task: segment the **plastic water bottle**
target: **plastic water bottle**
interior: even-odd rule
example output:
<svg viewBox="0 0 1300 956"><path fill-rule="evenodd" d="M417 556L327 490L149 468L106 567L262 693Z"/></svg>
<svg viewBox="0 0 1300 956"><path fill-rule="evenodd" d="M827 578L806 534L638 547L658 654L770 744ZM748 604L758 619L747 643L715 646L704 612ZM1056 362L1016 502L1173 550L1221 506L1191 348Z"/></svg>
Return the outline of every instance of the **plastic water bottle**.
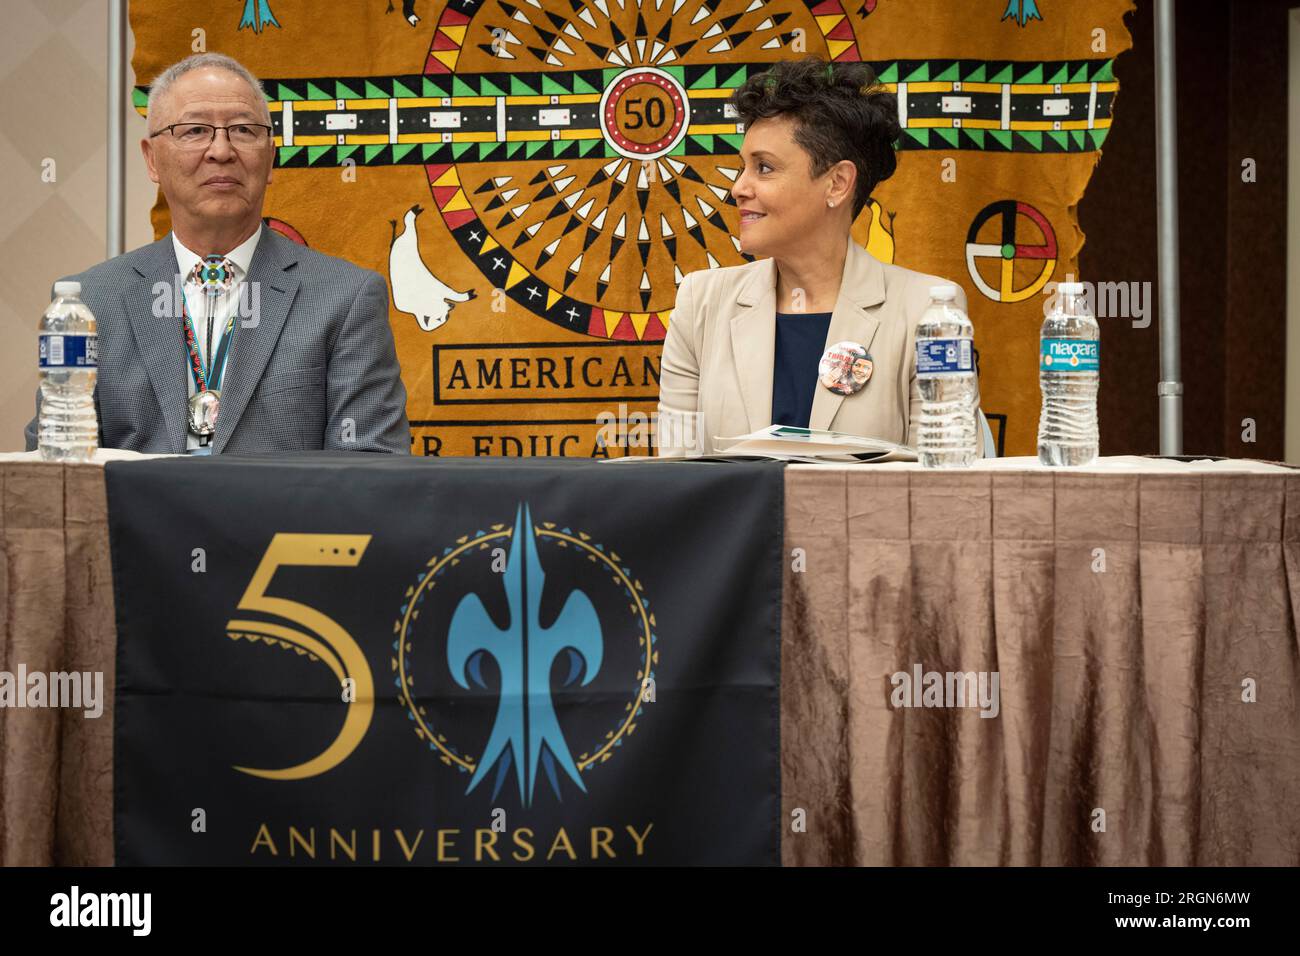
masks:
<svg viewBox="0 0 1300 956"><path fill-rule="evenodd" d="M1082 283L1059 283L1057 301L1042 325L1040 345L1040 384L1042 402L1037 443L1039 462L1053 466L1077 466L1087 464L1098 456L1099 434L1096 403L1099 380L1099 325L1087 308Z"/></svg>
<svg viewBox="0 0 1300 956"><path fill-rule="evenodd" d="M931 301L917 328L915 343L917 352L916 368L922 400L922 410L916 443L920 464L926 468L969 467L980 455L975 409L977 389L973 360L973 325L956 303L957 288L949 284L930 288Z"/></svg>
<svg viewBox="0 0 1300 956"><path fill-rule="evenodd" d="M94 403L94 392L97 375L97 334L95 317L79 297L81 289L79 282L61 281L54 285L55 298L42 317L39 329L39 362L41 402L38 430L38 445L41 459L63 461L89 461L97 448L99 428Z"/></svg>

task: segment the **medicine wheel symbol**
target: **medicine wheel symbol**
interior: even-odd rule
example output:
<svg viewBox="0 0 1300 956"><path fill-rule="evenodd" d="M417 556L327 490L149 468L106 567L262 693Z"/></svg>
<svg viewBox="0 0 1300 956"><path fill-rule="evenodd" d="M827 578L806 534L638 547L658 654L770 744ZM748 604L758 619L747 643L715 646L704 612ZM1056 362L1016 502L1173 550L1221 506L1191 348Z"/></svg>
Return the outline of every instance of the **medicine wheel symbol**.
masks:
<svg viewBox="0 0 1300 956"><path fill-rule="evenodd" d="M990 204L978 213L969 228L966 240L966 258L971 279L983 294L994 301L1011 303L1025 300L1036 294L1045 284L1053 272L1058 254L1057 240L1050 223L1042 213L1026 203L1013 200L1002 200ZM1026 261L1038 267L1037 275L1026 285L1017 289L1015 285L1016 261ZM978 265L980 260L999 260L997 289L987 282ZM1021 239L1026 238L1027 226L1021 223L1022 217L1035 227L1041 242L1017 242L1018 228ZM997 218L997 232L985 225Z"/></svg>
<svg viewBox="0 0 1300 956"><path fill-rule="evenodd" d="M810 52L837 61L860 61L853 25L838 0L594 0L546 9L527 0L451 0L442 12L425 64L424 77L449 96L429 98L428 141L451 144L453 160L425 165L434 201L460 248L496 288L533 313L572 331L605 339L653 342L663 340L679 282L687 272L743 263L731 188L741 169L737 154L745 133L727 99L750 76L790 56L791 45L801 34Z"/></svg>

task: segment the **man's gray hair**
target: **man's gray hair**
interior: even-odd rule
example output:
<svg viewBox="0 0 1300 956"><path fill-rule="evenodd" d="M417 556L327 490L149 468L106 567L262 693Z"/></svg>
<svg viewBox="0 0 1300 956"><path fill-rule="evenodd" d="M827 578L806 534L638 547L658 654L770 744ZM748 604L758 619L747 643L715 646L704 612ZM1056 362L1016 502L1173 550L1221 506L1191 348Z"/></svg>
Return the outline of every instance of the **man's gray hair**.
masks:
<svg viewBox="0 0 1300 956"><path fill-rule="evenodd" d="M194 70L207 68L224 70L241 78L257 93L257 97L269 124L271 123L270 114L262 84L253 73L232 57L217 52L207 52L191 55L172 65L162 72L150 86L147 108L149 118L155 117L155 106L161 103L175 81L185 74Z"/></svg>

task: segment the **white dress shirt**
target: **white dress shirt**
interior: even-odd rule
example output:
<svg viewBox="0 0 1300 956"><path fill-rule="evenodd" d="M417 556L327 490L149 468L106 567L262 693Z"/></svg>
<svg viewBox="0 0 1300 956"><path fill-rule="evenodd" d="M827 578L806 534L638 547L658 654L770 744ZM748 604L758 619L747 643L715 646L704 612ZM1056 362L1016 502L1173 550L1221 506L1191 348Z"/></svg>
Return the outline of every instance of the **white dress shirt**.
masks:
<svg viewBox="0 0 1300 956"><path fill-rule="evenodd" d="M214 339L212 357L214 358L227 322L237 310L242 287L261 234L260 226L249 238L224 256L234 264L232 284L229 293L216 295L212 326ZM172 238L179 270L182 277L186 308L194 327L197 348L204 361L208 361L207 311L208 307L207 294L196 284L186 281L202 257L185 247L173 232ZM184 371L189 397L196 392L195 380L187 359ZM202 447L199 438L187 429L186 452ZM226 370L222 376L223 389L229 375L229 353L227 352ZM231 334L237 333L238 323L237 318ZM217 428L221 427L219 418Z"/></svg>

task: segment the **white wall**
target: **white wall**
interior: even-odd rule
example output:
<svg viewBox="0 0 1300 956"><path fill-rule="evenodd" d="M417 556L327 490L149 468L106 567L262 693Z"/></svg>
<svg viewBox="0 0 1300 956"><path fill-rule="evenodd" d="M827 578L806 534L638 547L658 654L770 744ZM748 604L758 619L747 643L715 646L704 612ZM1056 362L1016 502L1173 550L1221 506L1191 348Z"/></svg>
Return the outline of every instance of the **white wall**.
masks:
<svg viewBox="0 0 1300 956"><path fill-rule="evenodd" d="M106 244L106 147L108 4L101 0L3 0L4 26L0 33L0 172L0 452L23 449L23 427L34 413L36 374L36 328L54 280L104 260ZM131 108L126 119L127 145L126 248L134 248L153 240L149 214L156 188L148 179L138 146L145 120ZM42 182L42 163L53 159L55 182ZM128 90L136 81L128 67Z"/></svg>

